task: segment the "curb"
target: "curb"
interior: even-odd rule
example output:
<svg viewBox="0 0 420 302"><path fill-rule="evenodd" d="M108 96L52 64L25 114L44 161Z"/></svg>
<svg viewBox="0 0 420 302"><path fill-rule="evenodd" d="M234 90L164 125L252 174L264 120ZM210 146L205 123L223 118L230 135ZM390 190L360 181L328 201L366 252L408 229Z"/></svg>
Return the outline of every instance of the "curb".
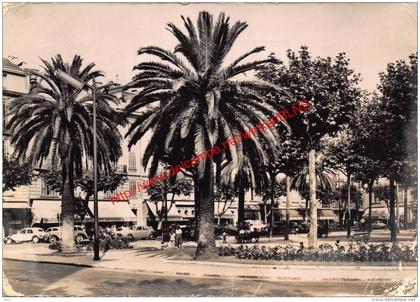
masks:
<svg viewBox="0 0 420 302"><path fill-rule="evenodd" d="M288 264L284 265L276 264L262 264L248 263L216 262L196 261L174 260L166 260L166 262L174 264L187 264L213 266L235 267L240 267L246 265L250 268L278 269L287 269L292 270L296 269L307 270L317 270L321 269L338 270L343 270L343 268L353 270L361 271L365 270L392 271L398 270L400 269L398 265L381 266L379 265L339 265L339 267L335 267L334 265L322 265L300 264L302 265L294 264ZM417 266L413 264L414 265L410 265L402 266L403 270L417 270Z"/></svg>
<svg viewBox="0 0 420 302"><path fill-rule="evenodd" d="M270 276L242 275L209 274L203 273L193 273L181 271L169 272L140 269L125 269L102 266L99 262L98 265L83 264L77 263L66 263L54 261L19 259L4 257L5 260L29 262L48 264L66 265L75 267L94 268L114 271L119 272L138 273L147 275L160 276L180 277L181 276L188 278L197 278L220 279L229 279L252 280L270 281L274 282L277 281L307 281L306 279L299 277L292 277L280 276L276 277ZM318 280L313 280L319 282L340 281L355 282L353 281L378 282L389 282L396 281L396 279L390 278L349 278L347 277L343 278L340 277L336 278L322 278ZM342 266L338 269L342 270ZM286 268L290 270L290 267Z"/></svg>
<svg viewBox="0 0 420 302"><path fill-rule="evenodd" d="M36 263L49 264L64 265L78 267L91 268L95 268L95 266L93 265L88 264L72 263L67 263L54 261L36 260L20 259L5 257L2 258L5 260L17 261L26 262L32 262Z"/></svg>

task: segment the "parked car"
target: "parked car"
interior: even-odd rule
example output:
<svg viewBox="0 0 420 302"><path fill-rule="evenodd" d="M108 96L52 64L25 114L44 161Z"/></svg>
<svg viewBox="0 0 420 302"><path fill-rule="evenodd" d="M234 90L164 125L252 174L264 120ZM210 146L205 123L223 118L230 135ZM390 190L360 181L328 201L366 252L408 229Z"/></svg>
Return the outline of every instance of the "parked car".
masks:
<svg viewBox="0 0 420 302"><path fill-rule="evenodd" d="M52 243L56 242L62 239L62 228L61 226L59 227L51 227L47 229L45 234L44 236L44 240L49 242ZM79 243L88 238L88 236L84 227L76 225L75 227L74 225L74 238L77 243Z"/></svg>
<svg viewBox="0 0 420 302"><path fill-rule="evenodd" d="M7 236L6 241L7 244L26 242L30 242L31 241L35 243L37 243L41 241L44 237L45 231L41 228L26 228L19 230L18 233L11 235Z"/></svg>
<svg viewBox="0 0 420 302"><path fill-rule="evenodd" d="M258 220L244 220L245 224L249 227L249 230L255 230L253 229L262 230L267 230L269 228L269 224L262 222L264 221Z"/></svg>
<svg viewBox="0 0 420 302"><path fill-rule="evenodd" d="M121 227L117 228L117 230L116 235L124 237L130 240L139 239L153 239L154 237L154 232L152 228L148 226L142 226L134 225L130 227Z"/></svg>
<svg viewBox="0 0 420 302"><path fill-rule="evenodd" d="M375 229L383 229L387 227L387 225L381 221L374 221L372 224L372 228Z"/></svg>

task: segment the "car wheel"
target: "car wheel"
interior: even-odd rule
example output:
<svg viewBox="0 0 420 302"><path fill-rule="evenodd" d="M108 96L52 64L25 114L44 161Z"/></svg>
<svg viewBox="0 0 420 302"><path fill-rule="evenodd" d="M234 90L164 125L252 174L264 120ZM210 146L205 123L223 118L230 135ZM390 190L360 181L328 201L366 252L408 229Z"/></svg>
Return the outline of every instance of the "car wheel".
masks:
<svg viewBox="0 0 420 302"><path fill-rule="evenodd" d="M84 239L84 236L79 234L80 235L77 235L75 239L77 243L81 243Z"/></svg>
<svg viewBox="0 0 420 302"><path fill-rule="evenodd" d="M12 244L15 242L10 238L7 239L7 244Z"/></svg>
<svg viewBox="0 0 420 302"><path fill-rule="evenodd" d="M148 237L148 239L153 240L154 239L154 235L152 234L151 233Z"/></svg>
<svg viewBox="0 0 420 302"><path fill-rule="evenodd" d="M127 237L128 240L130 241L134 241L134 236L132 234L128 234Z"/></svg>
<svg viewBox="0 0 420 302"><path fill-rule="evenodd" d="M38 243L40 241L39 237L35 236L32 238L32 242L34 243Z"/></svg>
<svg viewBox="0 0 420 302"><path fill-rule="evenodd" d="M54 243L58 241L58 238L55 236L51 236L49 239L49 243L53 244Z"/></svg>

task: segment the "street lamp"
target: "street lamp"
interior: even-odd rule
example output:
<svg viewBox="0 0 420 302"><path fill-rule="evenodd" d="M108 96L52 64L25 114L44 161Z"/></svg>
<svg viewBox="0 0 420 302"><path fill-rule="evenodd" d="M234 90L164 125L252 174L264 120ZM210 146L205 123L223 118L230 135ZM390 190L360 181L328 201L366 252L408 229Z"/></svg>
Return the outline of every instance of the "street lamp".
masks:
<svg viewBox="0 0 420 302"><path fill-rule="evenodd" d="M99 255L99 243L98 220L98 207L97 184L97 143L96 120L96 95L98 90L106 88L117 84L111 82L102 86L96 87L96 82L94 77L92 80L92 85L89 85L81 80L61 70L57 69L54 74L60 79L77 89L82 89L86 87L92 90L93 96L93 130L94 134L93 147L93 167L94 173L93 177L94 183L94 255L93 260L100 260Z"/></svg>

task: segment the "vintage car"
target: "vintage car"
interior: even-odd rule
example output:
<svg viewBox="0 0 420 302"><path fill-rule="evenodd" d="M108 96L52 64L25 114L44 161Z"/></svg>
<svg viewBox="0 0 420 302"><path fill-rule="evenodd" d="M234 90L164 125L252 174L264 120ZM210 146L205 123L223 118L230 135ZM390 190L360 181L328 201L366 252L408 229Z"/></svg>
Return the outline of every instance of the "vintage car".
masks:
<svg viewBox="0 0 420 302"><path fill-rule="evenodd" d="M37 243L41 241L44 237L44 230L41 228L35 227L33 228L26 228L19 230L17 234L9 235L6 239L6 243L9 244L15 243L28 242L33 241L31 242Z"/></svg>
<svg viewBox="0 0 420 302"><path fill-rule="evenodd" d="M61 226L59 227L51 227L47 229L45 234L44 236L44 240L50 242L50 243L54 243L62 239L62 228ZM86 239L88 239L88 236L83 226L74 225L74 238L77 243L79 243Z"/></svg>
<svg viewBox="0 0 420 302"><path fill-rule="evenodd" d="M142 226L134 225L130 227L121 227L117 228L116 234L117 236L121 236L130 240L141 239L153 239L154 237L154 232L152 228L148 226Z"/></svg>

